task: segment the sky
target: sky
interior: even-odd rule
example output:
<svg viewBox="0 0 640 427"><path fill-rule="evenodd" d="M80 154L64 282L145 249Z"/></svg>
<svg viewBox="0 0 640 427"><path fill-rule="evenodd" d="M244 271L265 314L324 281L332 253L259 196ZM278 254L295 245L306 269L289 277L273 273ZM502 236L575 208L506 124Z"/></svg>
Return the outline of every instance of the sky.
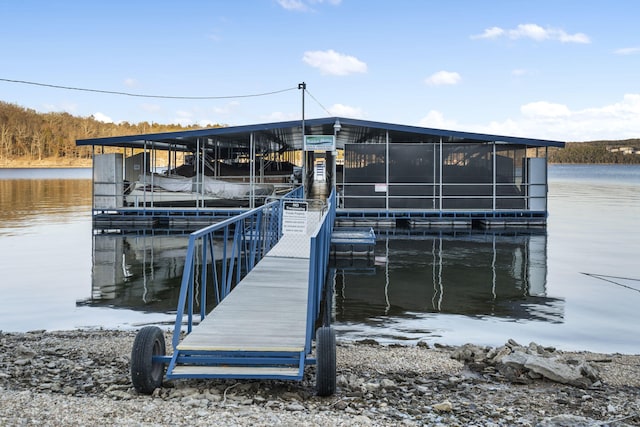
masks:
<svg viewBox="0 0 640 427"><path fill-rule="evenodd" d="M452 130L567 141L612 140L640 138L640 36L637 20L640 15L640 1L477 0L244 0L122 1L0 0L0 100L42 112L66 112L107 122L154 123L192 125L239 125L294 120L333 116ZM307 92L297 89L305 81Z"/></svg>

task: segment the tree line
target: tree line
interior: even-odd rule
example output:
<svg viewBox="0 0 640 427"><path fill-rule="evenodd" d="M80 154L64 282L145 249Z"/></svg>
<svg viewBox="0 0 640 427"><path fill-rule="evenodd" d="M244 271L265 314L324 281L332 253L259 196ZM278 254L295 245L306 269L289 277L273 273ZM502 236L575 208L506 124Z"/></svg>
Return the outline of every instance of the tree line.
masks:
<svg viewBox="0 0 640 427"><path fill-rule="evenodd" d="M69 160L78 159L86 159L91 157L91 147L76 147L76 140L81 139L177 131L201 128L195 125L186 127L172 124L166 125L156 123L142 122L135 124L125 122L117 123L107 123L96 120L93 116L85 117L79 117L63 112L40 113L17 105L0 101L0 160L28 160L61 159Z"/></svg>
<svg viewBox="0 0 640 427"><path fill-rule="evenodd" d="M568 142L564 148L549 148L548 159L549 163L560 163L623 164L640 164L640 154L629 154L622 152L616 150L622 147L633 147L636 151L640 150L640 139L632 139L628 140L606 141L572 142Z"/></svg>
<svg viewBox="0 0 640 427"><path fill-rule="evenodd" d="M107 123L96 120L93 116L81 117L62 112L39 113L34 110L21 107L17 105L0 101L0 161L25 160L62 159L69 161L77 159L87 159L91 157L91 147L76 147L76 140L81 139L177 131L201 128L195 125L185 127L173 124L165 125L156 123L142 122L135 124L125 122L117 123ZM611 149L618 147L632 147L640 151L640 138L621 141L568 142L565 148L550 148L548 158L550 163L603 163L640 164L640 154L628 154Z"/></svg>

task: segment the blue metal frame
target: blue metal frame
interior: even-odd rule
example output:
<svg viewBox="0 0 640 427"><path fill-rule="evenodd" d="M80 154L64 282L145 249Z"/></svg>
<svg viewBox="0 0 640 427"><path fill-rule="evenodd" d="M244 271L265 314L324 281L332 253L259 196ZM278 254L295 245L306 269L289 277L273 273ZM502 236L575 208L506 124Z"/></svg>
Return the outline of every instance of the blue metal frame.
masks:
<svg viewBox="0 0 640 427"><path fill-rule="evenodd" d="M191 333L193 326L195 287L197 277L201 285L199 294L200 322L208 313L206 303L208 277L211 273L212 289L215 295L215 303L219 304L229 293L232 289L280 239L281 202L275 201L260 207L204 228L190 234L178 303L172 343L174 348L178 345L184 316L187 315L187 333ZM221 256L217 260L213 241L217 239L221 239L223 243ZM200 254L199 271L196 256L197 250ZM219 272L217 264L221 264Z"/></svg>
<svg viewBox="0 0 640 427"><path fill-rule="evenodd" d="M195 378L278 379L299 380L303 378L305 364L316 363L311 355L315 326L320 314L330 250L331 236L335 219L336 196L334 191L330 196L320 225L311 238L306 327L305 351L297 352L224 351L199 351L177 350L185 316L187 333L192 332L196 299L196 278L200 279L199 297L200 321L207 315L206 304L207 283L215 294L216 304L223 300L268 251L278 242L282 233L282 209L284 201L303 197L303 187L298 187L279 200L268 203L263 206L190 234L172 341L174 351L172 356L154 356L152 361L168 363L167 378ZM296 374L281 374L173 373L174 369L178 364L213 366L289 367L295 369ZM221 256L217 260L212 246L215 238L232 244L223 246ZM201 262L197 263L196 254L200 255Z"/></svg>
<svg viewBox="0 0 640 427"><path fill-rule="evenodd" d="M311 238L310 249L309 285L308 298L307 324L305 350L307 354L311 353L311 345L315 330L315 323L319 316L327 269L329 261L329 256L331 241L331 237L336 215L336 195L334 189L328 199L328 208L325 212L321 222L321 225Z"/></svg>
<svg viewBox="0 0 640 427"><path fill-rule="evenodd" d="M336 214L338 218L350 218L354 219L363 218L405 219L418 218L424 218L479 219L502 218L547 218L548 214L546 211L520 211L506 210L484 211L476 211L472 210L466 211L451 211L437 210L433 211L415 210L397 210L375 209L339 209Z"/></svg>

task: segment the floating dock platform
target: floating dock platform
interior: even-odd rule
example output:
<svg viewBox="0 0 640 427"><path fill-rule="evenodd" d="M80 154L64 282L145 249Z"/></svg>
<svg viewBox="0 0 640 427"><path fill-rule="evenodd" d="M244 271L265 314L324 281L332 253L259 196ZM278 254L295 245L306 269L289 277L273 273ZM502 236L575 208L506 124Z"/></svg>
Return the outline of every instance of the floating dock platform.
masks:
<svg viewBox="0 0 640 427"><path fill-rule="evenodd" d="M373 256L375 250L376 236L372 227L367 228L334 228L331 237L331 248L330 252L333 257L348 256Z"/></svg>

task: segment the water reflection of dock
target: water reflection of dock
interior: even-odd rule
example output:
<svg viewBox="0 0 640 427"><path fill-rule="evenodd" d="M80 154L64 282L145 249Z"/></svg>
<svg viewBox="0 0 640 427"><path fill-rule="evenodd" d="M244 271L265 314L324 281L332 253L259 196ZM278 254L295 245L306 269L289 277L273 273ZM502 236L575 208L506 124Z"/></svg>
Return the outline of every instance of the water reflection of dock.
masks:
<svg viewBox="0 0 640 427"><path fill-rule="evenodd" d="M336 298L336 319L340 322L359 322L381 316L412 316L418 313L440 313L473 316L489 316L517 320L533 320L549 322L562 322L564 304L563 300L547 296L546 287L547 270L546 233L512 233L475 232L405 235L393 231L387 235L378 233L375 262L366 269L338 268L335 276Z"/></svg>
<svg viewBox="0 0 640 427"><path fill-rule="evenodd" d="M173 312L179 294L180 282L184 267L184 256L188 242L188 234L162 234L148 230L130 234L94 234L93 239L93 266L91 298L77 303L82 305L105 306L155 312Z"/></svg>
<svg viewBox="0 0 640 427"><path fill-rule="evenodd" d="M335 281L335 317L338 322L366 322L376 317L414 316L418 313L433 313L454 314L476 317L491 316L506 319L563 322L564 300L547 296L547 238L545 230L521 232L462 231L407 233L399 229L377 230L376 254L368 259L338 260ZM179 292L189 231L171 234L150 230L127 234L94 234L92 294L78 304L168 313L174 311Z"/></svg>

